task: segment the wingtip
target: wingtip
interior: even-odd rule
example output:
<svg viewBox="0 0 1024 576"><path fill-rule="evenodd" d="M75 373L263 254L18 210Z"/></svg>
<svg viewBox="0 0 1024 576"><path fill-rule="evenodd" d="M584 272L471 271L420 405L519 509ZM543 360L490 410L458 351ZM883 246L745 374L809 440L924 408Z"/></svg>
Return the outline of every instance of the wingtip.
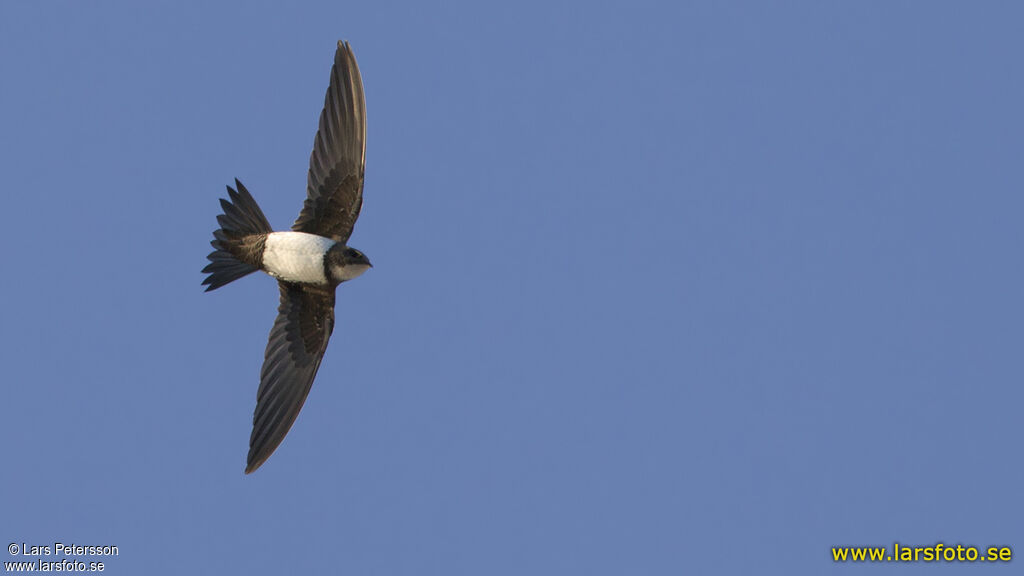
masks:
<svg viewBox="0 0 1024 576"><path fill-rule="evenodd" d="M344 40L339 40L336 52L336 62L341 61L345 59L354 60L354 52L349 42Z"/></svg>
<svg viewBox="0 0 1024 576"><path fill-rule="evenodd" d="M250 459L247 463L244 474L248 475L260 468L267 458L265 457L258 460L254 460Z"/></svg>

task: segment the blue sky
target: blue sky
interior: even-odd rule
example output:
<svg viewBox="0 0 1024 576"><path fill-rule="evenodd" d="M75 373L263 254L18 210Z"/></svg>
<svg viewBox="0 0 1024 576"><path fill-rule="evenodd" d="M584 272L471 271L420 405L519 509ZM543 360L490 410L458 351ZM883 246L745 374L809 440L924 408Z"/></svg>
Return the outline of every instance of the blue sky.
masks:
<svg viewBox="0 0 1024 576"><path fill-rule="evenodd" d="M4 316L0 331L3 377L0 533L4 543L118 545L108 574L324 573L409 575L887 573L921 570L904 564L834 565L831 546L1024 546L1022 458L1024 142L1024 9L1010 2L767 3L397 2L250 3L4 2L0 6L0 199ZM199 284L224 185L240 177L278 230L291 226L303 199L308 158L337 39L351 41L363 73L369 117L364 211L350 243L368 254L376 268L338 290L337 329L308 402L281 448L257 473L243 475L260 364L276 308L276 283L261 274L206 295ZM1009 573L1013 566L957 565L958 573Z"/></svg>

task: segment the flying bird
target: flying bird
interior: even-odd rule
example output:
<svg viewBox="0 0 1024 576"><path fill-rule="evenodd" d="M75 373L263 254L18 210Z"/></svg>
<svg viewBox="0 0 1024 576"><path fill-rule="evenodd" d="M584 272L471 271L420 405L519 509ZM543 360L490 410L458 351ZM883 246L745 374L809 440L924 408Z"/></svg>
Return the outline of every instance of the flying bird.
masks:
<svg viewBox="0 0 1024 576"><path fill-rule="evenodd" d="M358 277L373 265L361 251L346 245L361 210L364 176L366 120L364 92L359 70L349 43L339 41L310 160L305 203L291 230L275 232L248 190L236 178L235 187L227 186L229 200L220 199L223 214L216 216L220 228L214 231L213 251L207 258L211 261L202 271L209 274L202 283L209 292L260 269L278 280L280 295L278 314L269 335L259 386L245 474L251 473L262 465L277 448L297 418L311 388L334 327L335 290L339 284Z"/></svg>

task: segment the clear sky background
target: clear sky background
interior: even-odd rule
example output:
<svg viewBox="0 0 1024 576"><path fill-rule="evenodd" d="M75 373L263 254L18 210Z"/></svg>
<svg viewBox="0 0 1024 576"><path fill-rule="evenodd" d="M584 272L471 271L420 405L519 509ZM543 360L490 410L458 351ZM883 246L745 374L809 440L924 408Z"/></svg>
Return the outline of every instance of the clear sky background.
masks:
<svg viewBox="0 0 1024 576"><path fill-rule="evenodd" d="M0 539L15 543L118 545L107 574L558 575L916 573L929 567L833 565L831 546L1012 546L1023 555L1024 248L1024 8L1012 2L522 2L273 3L5 2L0 4L0 236L2 255ZM369 118L364 211L350 243L369 254L376 268L338 290L337 328L307 404L282 446L257 473L243 475L261 360L278 301L274 280L259 274L207 295L199 283L225 184L242 179L278 230L290 227L302 204L309 155L338 39L351 40L364 77ZM1020 557L1009 566L956 566L957 574L1019 572Z"/></svg>

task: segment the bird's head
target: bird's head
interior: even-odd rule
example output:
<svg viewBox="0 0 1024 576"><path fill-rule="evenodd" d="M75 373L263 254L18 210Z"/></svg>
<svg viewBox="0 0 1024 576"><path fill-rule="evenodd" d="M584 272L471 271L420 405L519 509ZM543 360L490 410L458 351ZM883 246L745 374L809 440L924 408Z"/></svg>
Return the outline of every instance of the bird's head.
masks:
<svg viewBox="0 0 1024 576"><path fill-rule="evenodd" d="M360 250L339 244L334 247L327 254L330 272L333 279L337 282L345 282L361 275L372 266L368 258Z"/></svg>

